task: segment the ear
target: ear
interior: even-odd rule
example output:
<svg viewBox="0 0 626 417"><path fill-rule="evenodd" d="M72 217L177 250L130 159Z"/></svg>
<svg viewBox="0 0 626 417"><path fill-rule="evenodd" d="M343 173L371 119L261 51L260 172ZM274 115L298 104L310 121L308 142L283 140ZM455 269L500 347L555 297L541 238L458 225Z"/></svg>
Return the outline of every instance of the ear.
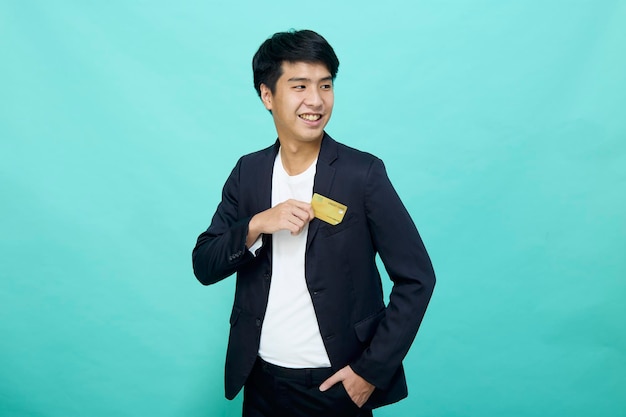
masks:
<svg viewBox="0 0 626 417"><path fill-rule="evenodd" d="M271 111L272 109L272 102L273 96L271 91L264 83L260 84L261 98L262 101L267 110Z"/></svg>

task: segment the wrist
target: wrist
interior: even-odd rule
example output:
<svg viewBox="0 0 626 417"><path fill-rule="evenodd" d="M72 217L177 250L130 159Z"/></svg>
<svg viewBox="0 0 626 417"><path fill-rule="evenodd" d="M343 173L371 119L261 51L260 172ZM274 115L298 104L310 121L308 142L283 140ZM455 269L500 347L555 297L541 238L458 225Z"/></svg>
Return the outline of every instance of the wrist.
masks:
<svg viewBox="0 0 626 417"><path fill-rule="evenodd" d="M254 244L261 234L258 223L258 215L254 215L250 220L248 224L248 230L246 240L246 246L249 248Z"/></svg>

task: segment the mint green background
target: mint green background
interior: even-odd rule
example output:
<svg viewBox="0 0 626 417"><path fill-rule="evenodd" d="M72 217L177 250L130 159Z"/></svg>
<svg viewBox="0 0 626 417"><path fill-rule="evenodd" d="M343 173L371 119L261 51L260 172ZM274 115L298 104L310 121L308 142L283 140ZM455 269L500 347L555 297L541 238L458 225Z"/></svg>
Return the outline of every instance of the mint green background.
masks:
<svg viewBox="0 0 626 417"><path fill-rule="evenodd" d="M316 29L330 41L341 59L334 117L327 129L336 139L380 156L422 233L438 273L438 286L421 330L407 358L410 398L376 412L376 416L626 416L626 407L626 29L625 1L389 1L377 4L352 1L287 2L163 1L0 1L0 257L0 416L234 416L240 413L241 396L231 403L223 398L223 365L234 278L205 289L192 276L190 253L198 234L207 227L228 173L240 155L269 145L275 138L273 123L252 89L251 57L261 42L272 33L293 27Z"/></svg>

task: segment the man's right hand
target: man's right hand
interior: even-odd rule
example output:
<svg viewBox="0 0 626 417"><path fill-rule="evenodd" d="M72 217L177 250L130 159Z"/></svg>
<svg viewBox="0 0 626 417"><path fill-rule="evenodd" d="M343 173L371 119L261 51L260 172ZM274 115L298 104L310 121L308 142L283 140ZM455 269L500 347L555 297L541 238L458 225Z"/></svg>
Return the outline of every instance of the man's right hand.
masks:
<svg viewBox="0 0 626 417"><path fill-rule="evenodd" d="M288 230L293 235L299 234L304 228L314 217L314 213L310 203L290 199L262 212L257 214L250 219L248 234L246 241L246 246L249 247L254 243L261 234L272 234L280 230Z"/></svg>

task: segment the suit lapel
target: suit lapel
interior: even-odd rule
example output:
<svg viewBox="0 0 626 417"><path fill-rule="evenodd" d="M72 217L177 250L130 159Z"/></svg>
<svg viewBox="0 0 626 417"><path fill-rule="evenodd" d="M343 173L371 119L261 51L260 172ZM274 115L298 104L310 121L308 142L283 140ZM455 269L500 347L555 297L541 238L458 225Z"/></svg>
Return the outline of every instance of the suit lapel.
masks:
<svg viewBox="0 0 626 417"><path fill-rule="evenodd" d="M330 193L334 179L335 173L335 168L330 165L337 159L337 144L330 136L325 133L323 138L317 163L313 191L313 193L317 193L324 196L328 196ZM308 249L319 228L321 222L318 218L311 220L309 227L306 248Z"/></svg>

